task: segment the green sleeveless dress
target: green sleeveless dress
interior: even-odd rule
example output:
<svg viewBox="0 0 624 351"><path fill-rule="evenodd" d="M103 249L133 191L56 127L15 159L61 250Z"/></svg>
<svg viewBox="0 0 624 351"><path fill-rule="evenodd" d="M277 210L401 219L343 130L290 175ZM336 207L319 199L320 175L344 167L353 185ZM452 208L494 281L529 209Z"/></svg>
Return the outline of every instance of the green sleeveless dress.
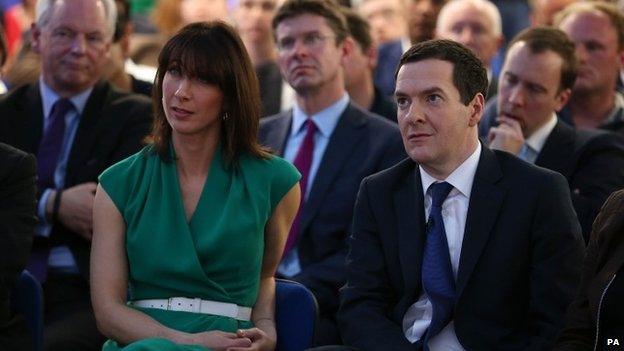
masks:
<svg viewBox="0 0 624 351"><path fill-rule="evenodd" d="M129 300L164 299L171 297L189 297L237 304L241 306L253 307L257 299L264 246L264 228L275 207L300 178L296 168L283 159L273 156L266 160L244 154L240 159L237 167L228 168L223 165L220 147L216 153L195 211L188 223L185 216L175 161L165 162L148 146L138 153L112 166L100 175L99 181L122 215L126 225L125 243L129 270ZM233 332L240 328L251 328L253 323L215 315L134 307L168 327L190 333L214 330ZM120 345L109 339L102 348L107 351L120 350L207 350L199 345L178 345L164 339L153 338L138 341L128 345Z"/></svg>

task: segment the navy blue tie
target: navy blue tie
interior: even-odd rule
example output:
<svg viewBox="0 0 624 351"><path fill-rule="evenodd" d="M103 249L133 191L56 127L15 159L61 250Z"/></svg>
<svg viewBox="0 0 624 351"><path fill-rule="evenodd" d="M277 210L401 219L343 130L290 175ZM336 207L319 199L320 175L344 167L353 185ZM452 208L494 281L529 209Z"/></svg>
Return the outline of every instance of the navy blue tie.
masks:
<svg viewBox="0 0 624 351"><path fill-rule="evenodd" d="M454 187L446 182L432 184L429 189L432 200L431 208L427 224L425 245L422 266L422 285L432 305L433 311L432 321L424 337L424 345L426 351L428 340L438 334L452 319L455 296L455 285L446 235L441 210L443 202Z"/></svg>

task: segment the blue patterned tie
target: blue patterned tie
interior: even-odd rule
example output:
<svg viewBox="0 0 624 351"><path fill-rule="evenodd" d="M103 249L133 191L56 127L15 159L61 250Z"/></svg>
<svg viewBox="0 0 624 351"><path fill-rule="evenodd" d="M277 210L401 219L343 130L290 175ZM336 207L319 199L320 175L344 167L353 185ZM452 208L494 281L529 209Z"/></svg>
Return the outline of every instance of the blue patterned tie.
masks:
<svg viewBox="0 0 624 351"><path fill-rule="evenodd" d="M433 311L432 321L424 337L424 346L427 351L427 341L438 334L452 319L455 296L455 283L452 270L448 245L441 210L442 204L454 186L446 182L432 184L429 189L432 200L431 210L427 224L426 237L422 266L422 285L432 305Z"/></svg>

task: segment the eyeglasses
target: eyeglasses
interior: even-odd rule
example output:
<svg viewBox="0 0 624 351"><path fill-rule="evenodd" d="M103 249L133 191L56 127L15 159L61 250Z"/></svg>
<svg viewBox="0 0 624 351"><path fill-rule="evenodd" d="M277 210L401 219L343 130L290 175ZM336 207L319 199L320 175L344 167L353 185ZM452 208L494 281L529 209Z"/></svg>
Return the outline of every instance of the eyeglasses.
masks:
<svg viewBox="0 0 624 351"><path fill-rule="evenodd" d="M335 38L335 36L327 35L322 35L317 32L309 32L296 37L292 37L288 36L282 38L277 41L277 47L280 52L287 52L292 50L295 46L298 39L301 39L302 44L309 49L314 50L318 49L322 47L326 40Z"/></svg>

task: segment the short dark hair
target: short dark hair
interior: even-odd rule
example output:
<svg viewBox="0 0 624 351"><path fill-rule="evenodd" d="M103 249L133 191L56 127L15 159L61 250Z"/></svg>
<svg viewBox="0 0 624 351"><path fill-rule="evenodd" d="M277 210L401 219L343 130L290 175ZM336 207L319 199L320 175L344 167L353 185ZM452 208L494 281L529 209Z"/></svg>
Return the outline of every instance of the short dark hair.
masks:
<svg viewBox="0 0 624 351"><path fill-rule="evenodd" d="M192 23L184 27L167 41L158 58L158 67L152 99L154 110L154 121L150 139L161 158L166 161L170 160L169 151L172 129L166 118L162 102L163 94L162 90L165 73L172 67L177 67L183 75L200 79L219 88L223 94L222 113L228 115L221 124L221 142L223 155L228 165L235 165L242 154L246 153L260 157L268 157L266 150L259 145L257 137L261 107L258 81L249 56L239 36L231 26L220 21Z"/></svg>
<svg viewBox="0 0 624 351"><path fill-rule="evenodd" d="M564 19L573 14L588 13L596 11L601 13L608 17L616 33L618 42L618 50L624 50L624 15L618 8L616 4L602 1L585 1L571 4L555 15L554 23L558 28Z"/></svg>
<svg viewBox="0 0 624 351"><path fill-rule="evenodd" d="M130 21L130 5L128 0L114 0L117 7L117 16L115 24L115 29L112 42L115 43L117 42L124 36L126 27Z"/></svg>
<svg viewBox="0 0 624 351"><path fill-rule="evenodd" d="M290 18L306 14L311 14L323 17L336 36L336 43L341 43L349 33L346 20L339 7L333 0L287 0L277 11L272 21L272 29L276 40L276 30L279 24L283 21Z"/></svg>
<svg viewBox="0 0 624 351"><path fill-rule="evenodd" d="M363 51L369 50L373 44L372 37L370 33L370 26L368 22L361 16L350 8L342 7L341 10L346 19L349 32L351 37L356 41Z"/></svg>
<svg viewBox="0 0 624 351"><path fill-rule="evenodd" d="M429 59L436 59L449 62L453 64L453 81L454 85L459 91L461 102L467 106L479 92L487 98L488 81L486 69L481 61L470 49L463 45L453 41L444 39L436 39L422 42L415 44L409 50L403 54L401 58L395 74L395 80L401 67L406 64L417 62Z"/></svg>
<svg viewBox="0 0 624 351"><path fill-rule="evenodd" d="M562 61L560 76L559 91L572 88L576 79L578 68L578 59L575 53L575 45L567 36L563 31L552 27L537 27L525 29L513 38L508 47L510 47L519 42L524 42L533 54L539 54L549 50L561 57Z"/></svg>

